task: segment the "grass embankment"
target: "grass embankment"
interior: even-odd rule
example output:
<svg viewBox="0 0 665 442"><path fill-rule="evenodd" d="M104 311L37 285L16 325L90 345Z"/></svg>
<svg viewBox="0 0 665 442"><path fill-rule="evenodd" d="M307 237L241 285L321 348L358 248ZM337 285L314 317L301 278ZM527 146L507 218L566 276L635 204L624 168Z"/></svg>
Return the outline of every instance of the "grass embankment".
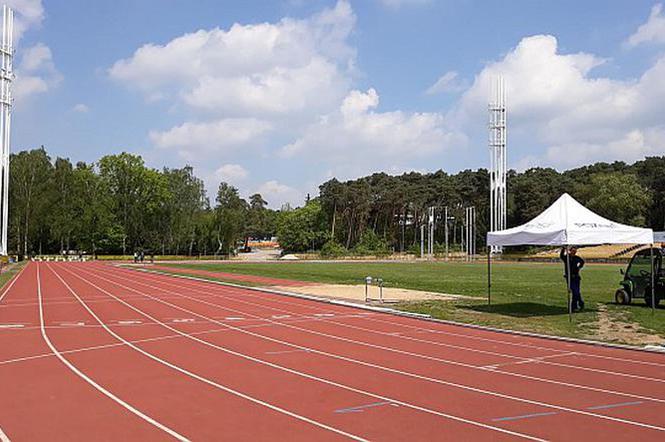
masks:
<svg viewBox="0 0 665 442"><path fill-rule="evenodd" d="M541 263L498 263L492 266L492 303L489 307L486 300L487 270L485 263L336 263L230 263L166 264L173 267L187 268L326 283L347 284L361 284L365 276L382 277L386 286L472 296L478 300L412 302L399 304L397 308L420 313L426 313L438 318L489 326L564 336L581 337L627 343L632 341L620 335L607 335L604 325L619 322L635 325L638 332L661 335L665 342L665 310L662 306L653 313L640 299L630 306L614 305L614 293L622 276L618 273L621 265L589 264L583 270L582 292L586 303L585 311L574 314L572 324L568 318L565 284L561 264Z"/></svg>
<svg viewBox="0 0 665 442"><path fill-rule="evenodd" d="M4 287L14 276L17 273L22 269L26 262L20 262L22 263L11 264L7 266L3 266L2 271L0 274L0 290L4 289Z"/></svg>

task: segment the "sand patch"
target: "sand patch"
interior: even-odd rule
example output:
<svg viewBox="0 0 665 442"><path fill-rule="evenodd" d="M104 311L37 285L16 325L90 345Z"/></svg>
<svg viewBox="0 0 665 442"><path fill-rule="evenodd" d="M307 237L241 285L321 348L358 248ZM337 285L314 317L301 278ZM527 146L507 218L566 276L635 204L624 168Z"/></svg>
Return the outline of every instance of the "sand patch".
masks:
<svg viewBox="0 0 665 442"><path fill-rule="evenodd" d="M287 286L275 286L269 287L272 289L333 299L340 299L361 302L365 302L365 285L318 284L312 285L299 287ZM475 299L467 296L452 294L443 294L439 293L406 289L384 287L383 292L384 303L393 303L403 301L428 300L446 300ZM379 288L375 286L371 286L368 293L373 302L378 302L379 296Z"/></svg>

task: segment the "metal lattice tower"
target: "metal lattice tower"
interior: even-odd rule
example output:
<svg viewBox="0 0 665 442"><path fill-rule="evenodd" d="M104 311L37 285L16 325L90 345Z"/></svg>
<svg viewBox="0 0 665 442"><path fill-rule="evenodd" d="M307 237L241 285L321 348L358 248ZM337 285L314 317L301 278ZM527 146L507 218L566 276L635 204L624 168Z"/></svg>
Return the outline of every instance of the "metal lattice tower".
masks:
<svg viewBox="0 0 665 442"><path fill-rule="evenodd" d="M0 208L0 255L6 256L8 251L7 235L8 227L9 185L9 167L10 145L11 114L12 102L11 85L13 78L13 25L14 17L12 9L5 5L3 5L3 14L2 39L0 43L0 146L0 178L1 182L0 197L1 201Z"/></svg>
<svg viewBox="0 0 665 442"><path fill-rule="evenodd" d="M504 230L507 226L506 215L507 163L506 156L506 96L504 79L500 76L494 80L490 88L489 109L489 134L490 166L489 170L490 178L490 231ZM501 247L493 247L492 252L501 252Z"/></svg>

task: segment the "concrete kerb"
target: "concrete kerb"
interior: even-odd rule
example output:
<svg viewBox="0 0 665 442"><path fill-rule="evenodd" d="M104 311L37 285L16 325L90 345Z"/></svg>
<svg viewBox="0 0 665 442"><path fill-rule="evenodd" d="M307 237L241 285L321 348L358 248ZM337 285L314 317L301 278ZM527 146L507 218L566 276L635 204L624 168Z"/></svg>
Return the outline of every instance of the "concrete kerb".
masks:
<svg viewBox="0 0 665 442"><path fill-rule="evenodd" d="M254 287L196 277L187 275L181 275L143 268L129 267L122 267L134 270L191 280L211 283L219 285L245 289L254 291L310 300L329 304L338 305L405 317L409 317L430 322L463 327L506 334L538 338L562 342L577 343L595 346L635 351L662 355L665 351L658 349L636 347L628 345L604 342L578 338L574 338L498 328L435 318L430 315L403 311L385 307L379 307L355 303L347 301L331 299L310 295L271 289L263 287Z"/></svg>

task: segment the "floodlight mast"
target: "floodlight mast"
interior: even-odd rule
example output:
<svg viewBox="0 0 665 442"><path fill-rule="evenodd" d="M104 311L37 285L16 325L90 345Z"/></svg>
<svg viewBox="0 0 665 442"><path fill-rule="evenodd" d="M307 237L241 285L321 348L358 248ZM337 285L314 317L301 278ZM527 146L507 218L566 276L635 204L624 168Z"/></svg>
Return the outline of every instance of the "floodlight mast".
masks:
<svg viewBox="0 0 665 442"><path fill-rule="evenodd" d="M490 180L490 231L504 230L507 226L506 206L507 172L506 143L506 100L505 83L503 77L500 76L494 79L490 87L489 112L489 134L490 166L489 170ZM491 253L500 253L503 249L499 246L492 246Z"/></svg>
<svg viewBox="0 0 665 442"><path fill-rule="evenodd" d="M0 180L1 184L0 197L1 201L0 208L0 255L6 256L8 252L8 236L9 170L10 144L11 117L12 99L11 86L13 78L13 29L14 15L12 9L3 4L3 17L2 38L0 42L0 155Z"/></svg>

